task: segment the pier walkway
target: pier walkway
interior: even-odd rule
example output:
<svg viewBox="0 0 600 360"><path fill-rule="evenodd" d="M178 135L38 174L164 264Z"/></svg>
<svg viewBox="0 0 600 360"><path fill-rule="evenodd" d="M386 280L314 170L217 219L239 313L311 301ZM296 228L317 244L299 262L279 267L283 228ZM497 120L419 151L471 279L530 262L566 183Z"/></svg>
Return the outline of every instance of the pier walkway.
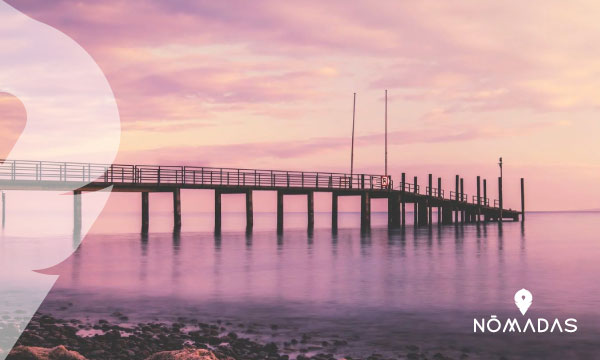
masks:
<svg viewBox="0 0 600 360"><path fill-rule="evenodd" d="M74 232L81 231L81 193L85 191L96 191L111 187L114 192L141 192L142 222L142 232L147 232L149 225L149 192L169 192L173 194L174 231L181 231L181 189L212 189L215 195L215 231L221 231L221 198L223 194L245 194L247 229L251 231L253 224L253 191L277 191L277 230L283 232L283 196L303 194L307 195L308 229L314 228L314 192L330 192L332 196L332 228L336 229L338 224L338 197L343 196L361 196L361 228L368 229L371 223L371 198L384 198L388 199L388 226L399 227L406 225L406 203L413 204L414 225L425 226L438 222L444 224L510 220L524 220L524 180L521 178L521 210L504 209L502 197L502 179L498 178L499 199L490 201L487 195L487 181L477 176L477 193L469 197L463 190L464 180L457 175L453 190L443 191L441 178L434 179L429 175L425 186L419 185L417 177L413 177L412 182L407 182L405 173L396 183L391 177L382 175L247 169L183 166L100 164L0 159L0 190L72 191L74 196ZM3 223L5 216L5 197L3 196ZM437 208L437 220L433 215L433 208Z"/></svg>

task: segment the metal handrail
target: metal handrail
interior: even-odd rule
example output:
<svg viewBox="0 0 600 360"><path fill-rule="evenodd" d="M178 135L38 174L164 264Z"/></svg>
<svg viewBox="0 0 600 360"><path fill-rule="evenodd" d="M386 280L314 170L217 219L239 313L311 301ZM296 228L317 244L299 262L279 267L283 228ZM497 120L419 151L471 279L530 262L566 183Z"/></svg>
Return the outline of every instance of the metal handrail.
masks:
<svg viewBox="0 0 600 360"><path fill-rule="evenodd" d="M360 190L364 189L385 190L396 189L418 194L420 193L420 185L400 182L396 188L392 181L386 186L382 180L385 176L368 174L350 174L331 172L318 172L232 168L224 168L189 166L107 164L71 162L16 160L0 159L0 180L21 181L81 182L86 183L97 182L111 184L119 183L138 184L182 184L216 186L279 188L285 187L293 188L354 189ZM458 194L450 190L449 199L468 202L468 194ZM444 198L444 190L426 187L428 195ZM490 206L490 198L482 198L482 206ZM494 199L494 207L499 207L499 200ZM475 195L472 202L476 203Z"/></svg>
<svg viewBox="0 0 600 360"><path fill-rule="evenodd" d="M415 189L415 184L405 182L404 184L404 188L403 189L403 184L401 181L398 187L398 190L404 190L405 192L414 193L420 193L420 185L417 184L416 187L416 192Z"/></svg>
<svg viewBox="0 0 600 360"><path fill-rule="evenodd" d="M450 191L450 200L457 200L461 202L468 202L468 195L464 193L457 193L454 191Z"/></svg>
<svg viewBox="0 0 600 360"><path fill-rule="evenodd" d="M187 166L141 165L109 164L20 160L0 160L0 180L56 181L63 182L69 181L143 184L147 183L158 184L224 185L235 186L312 188L370 189L383 190L391 187L383 184L382 175L362 174L354 174L275 170L268 170L233 168L223 168Z"/></svg>
<svg viewBox="0 0 600 360"><path fill-rule="evenodd" d="M444 198L444 191L442 188L441 190L437 188L431 188L431 190L429 186L426 187L427 194L431 196L440 198Z"/></svg>
<svg viewBox="0 0 600 360"><path fill-rule="evenodd" d="M485 198L480 196L479 199L480 206L481 205L485 206L489 205L489 198ZM475 195L473 195L472 200L473 204L478 204L478 197Z"/></svg>

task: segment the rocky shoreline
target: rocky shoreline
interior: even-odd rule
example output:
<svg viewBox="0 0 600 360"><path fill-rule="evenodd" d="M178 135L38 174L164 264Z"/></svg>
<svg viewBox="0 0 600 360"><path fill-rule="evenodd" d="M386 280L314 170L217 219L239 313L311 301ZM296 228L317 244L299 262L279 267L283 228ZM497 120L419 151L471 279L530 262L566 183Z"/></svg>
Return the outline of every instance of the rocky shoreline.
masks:
<svg viewBox="0 0 600 360"><path fill-rule="evenodd" d="M27 351L27 347L37 347L48 349L64 346L66 351L73 351L90 360L145 360L150 358L165 359L205 359L184 354L207 350L207 359L227 360L231 359L250 360L258 359L281 360L336 360L340 359L355 360L359 358L343 354L347 341L340 339L316 339L307 334L301 334L296 338L291 338L287 341L275 342L258 342L245 336L257 331L252 325L218 321L211 323L204 323L195 319L179 318L174 323L152 322L129 324L127 316L120 313L113 313L110 320L103 319L93 322L76 319L59 319L47 314L38 313L33 318L18 341L17 346L6 360L39 359L43 358L22 355ZM406 352L394 357L373 354L362 359L372 360L405 359L451 359L439 353L432 354L421 352L416 345L407 346ZM277 325L272 325L270 330L277 332ZM55 360L61 359L54 357L45 357ZM154 357L159 353L165 354L158 357ZM468 357L465 353L461 358Z"/></svg>

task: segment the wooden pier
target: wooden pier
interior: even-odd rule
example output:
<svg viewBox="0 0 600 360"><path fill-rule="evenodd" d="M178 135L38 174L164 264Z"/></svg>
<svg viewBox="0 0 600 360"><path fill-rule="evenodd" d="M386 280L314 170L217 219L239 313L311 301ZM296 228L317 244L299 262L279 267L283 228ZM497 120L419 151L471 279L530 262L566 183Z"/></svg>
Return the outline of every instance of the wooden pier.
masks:
<svg viewBox="0 0 600 360"><path fill-rule="evenodd" d="M173 230L178 233L181 229L181 189L209 189L215 192L215 232L221 232L221 201L224 194L244 194L246 199L246 214L247 230L251 232L253 225L253 191L277 191L277 232L284 230L284 195L307 195L308 230L314 228L314 192L329 192L332 196L332 229L338 229L338 200L340 196L361 196L361 229L369 229L371 225L371 199L385 197L388 201L388 227L393 228L406 226L406 203L412 203L414 207L414 224L420 227L434 224L433 209L438 209L437 222L441 224L468 223L487 221L519 220L519 215L524 221L524 180L521 179L521 210L502 209L502 179L498 178L499 200L490 201L487 195L487 181L483 178L483 197L480 193L480 176L477 177L477 194L470 199L464 192L464 180L456 174L454 191L446 192L442 189L442 178L437 178L437 187L433 187L433 174L428 176L428 185L422 193L416 175L411 183L406 183L406 174L402 173L400 182L395 184L392 178L380 175L247 169L183 166L100 164L19 160L0 160L0 190L72 191L74 196L74 233L81 232L82 191L97 191L110 187L116 192L141 192L142 233L147 233L149 228L149 194L153 192L170 192L173 197ZM4 221L6 199L3 194L2 203Z"/></svg>

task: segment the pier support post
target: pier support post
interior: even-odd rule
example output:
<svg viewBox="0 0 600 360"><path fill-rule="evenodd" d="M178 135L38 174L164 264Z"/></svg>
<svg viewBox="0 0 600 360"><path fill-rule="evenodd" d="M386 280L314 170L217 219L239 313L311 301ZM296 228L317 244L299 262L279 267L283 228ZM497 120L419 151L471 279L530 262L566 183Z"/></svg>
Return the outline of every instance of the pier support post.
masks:
<svg viewBox="0 0 600 360"><path fill-rule="evenodd" d="M414 226L417 226L418 224L418 219L419 205L421 204L418 204L417 197L415 196L414 204L413 215L414 219L413 220ZM414 176L414 184L413 193L416 194L418 193L418 180L417 176Z"/></svg>
<svg viewBox="0 0 600 360"><path fill-rule="evenodd" d="M455 199L456 203L455 216L455 223L458 223L459 221L459 209L458 205L459 201L459 185L460 181L459 179L459 175L456 175L455 182Z"/></svg>
<svg viewBox="0 0 600 360"><path fill-rule="evenodd" d="M521 219L524 223L525 219L525 205L524 186L524 178L522 178L520 179L521 191Z"/></svg>
<svg viewBox="0 0 600 360"><path fill-rule="evenodd" d="M307 225L309 230L310 230L314 229L314 192L310 191L307 194L307 207L308 219L308 223Z"/></svg>
<svg viewBox="0 0 600 360"><path fill-rule="evenodd" d="M251 232L253 228L253 195L252 190L248 190L245 195L246 195L246 230L247 232Z"/></svg>
<svg viewBox="0 0 600 360"><path fill-rule="evenodd" d="M460 178L460 202L463 203L464 201L464 178ZM464 223L465 223L466 214L466 210L464 206L463 205L461 212L461 222Z"/></svg>
<svg viewBox="0 0 600 360"><path fill-rule="evenodd" d="M173 208L174 216L173 231L176 232L180 232L181 228L181 196L180 189L178 188L173 191Z"/></svg>
<svg viewBox="0 0 600 360"><path fill-rule="evenodd" d="M388 196L388 226L392 228L398 228L400 225L400 197L399 193L395 192L391 192Z"/></svg>
<svg viewBox="0 0 600 360"><path fill-rule="evenodd" d="M405 203L406 205L405 198L405 191L406 189L405 184L406 178L405 173L401 173L401 183L402 181L401 188L401 226L405 226L406 221L405 210Z"/></svg>
<svg viewBox="0 0 600 360"><path fill-rule="evenodd" d="M282 234L283 230L284 224L283 225L284 219L284 195L283 191L279 190L277 192L277 232Z"/></svg>
<svg viewBox="0 0 600 360"><path fill-rule="evenodd" d="M498 177L499 205L499 221L501 222L503 218L503 203L502 184L502 177Z"/></svg>
<svg viewBox="0 0 600 360"><path fill-rule="evenodd" d="M428 224L428 207L427 200L422 200L418 202L418 225L421 226L427 226Z"/></svg>
<svg viewBox="0 0 600 360"><path fill-rule="evenodd" d="M364 230L370 229L371 223L371 198L369 193L364 191L361 195L361 229Z"/></svg>
<svg viewBox="0 0 600 360"><path fill-rule="evenodd" d="M337 192L332 192L332 206L331 210L332 216L332 228L333 230L337 230L338 226L338 196Z"/></svg>
<svg viewBox="0 0 600 360"><path fill-rule="evenodd" d="M489 205L487 202L487 180L485 179L483 179L483 203L484 207L488 207ZM484 221L487 222L488 220L488 216L484 214Z"/></svg>
<svg viewBox="0 0 600 360"><path fill-rule="evenodd" d="M477 176L477 205L476 218L476 222L480 223L481 209L481 191L480 176Z"/></svg>
<svg viewBox="0 0 600 360"><path fill-rule="evenodd" d="M75 238L80 238L81 234L82 224L82 201L81 197L82 195L80 190L73 191L74 203L74 220L73 233Z"/></svg>
<svg viewBox="0 0 600 360"><path fill-rule="evenodd" d="M438 189L437 192L438 198L442 199L443 198L442 193L442 181L441 177L438 177L437 182L438 186L437 184ZM442 207L440 206L439 205L437 209L438 213L438 224L441 224L442 222Z"/></svg>
<svg viewBox="0 0 600 360"><path fill-rule="evenodd" d="M214 199L214 209L215 225L214 229L216 233L220 233L221 231L222 217L222 194L220 190L216 189L214 191L215 198Z"/></svg>
<svg viewBox="0 0 600 360"><path fill-rule="evenodd" d="M447 205L442 207L442 223L445 224L452 224L452 207Z"/></svg>
<svg viewBox="0 0 600 360"><path fill-rule="evenodd" d="M2 228L5 228L6 220L6 195L3 191L2 193Z"/></svg>
<svg viewBox="0 0 600 360"><path fill-rule="evenodd" d="M433 196L433 191L432 193L433 187L433 181L432 174L430 174L428 175L429 179L429 197L432 198ZM432 225L432 208L428 203L427 209L428 207L428 224ZM429 204L429 199L428 202Z"/></svg>
<svg viewBox="0 0 600 360"><path fill-rule="evenodd" d="M149 193L147 192L142 192L141 195L142 205L141 203L142 209L142 218L141 231L143 234L147 234L149 230Z"/></svg>

